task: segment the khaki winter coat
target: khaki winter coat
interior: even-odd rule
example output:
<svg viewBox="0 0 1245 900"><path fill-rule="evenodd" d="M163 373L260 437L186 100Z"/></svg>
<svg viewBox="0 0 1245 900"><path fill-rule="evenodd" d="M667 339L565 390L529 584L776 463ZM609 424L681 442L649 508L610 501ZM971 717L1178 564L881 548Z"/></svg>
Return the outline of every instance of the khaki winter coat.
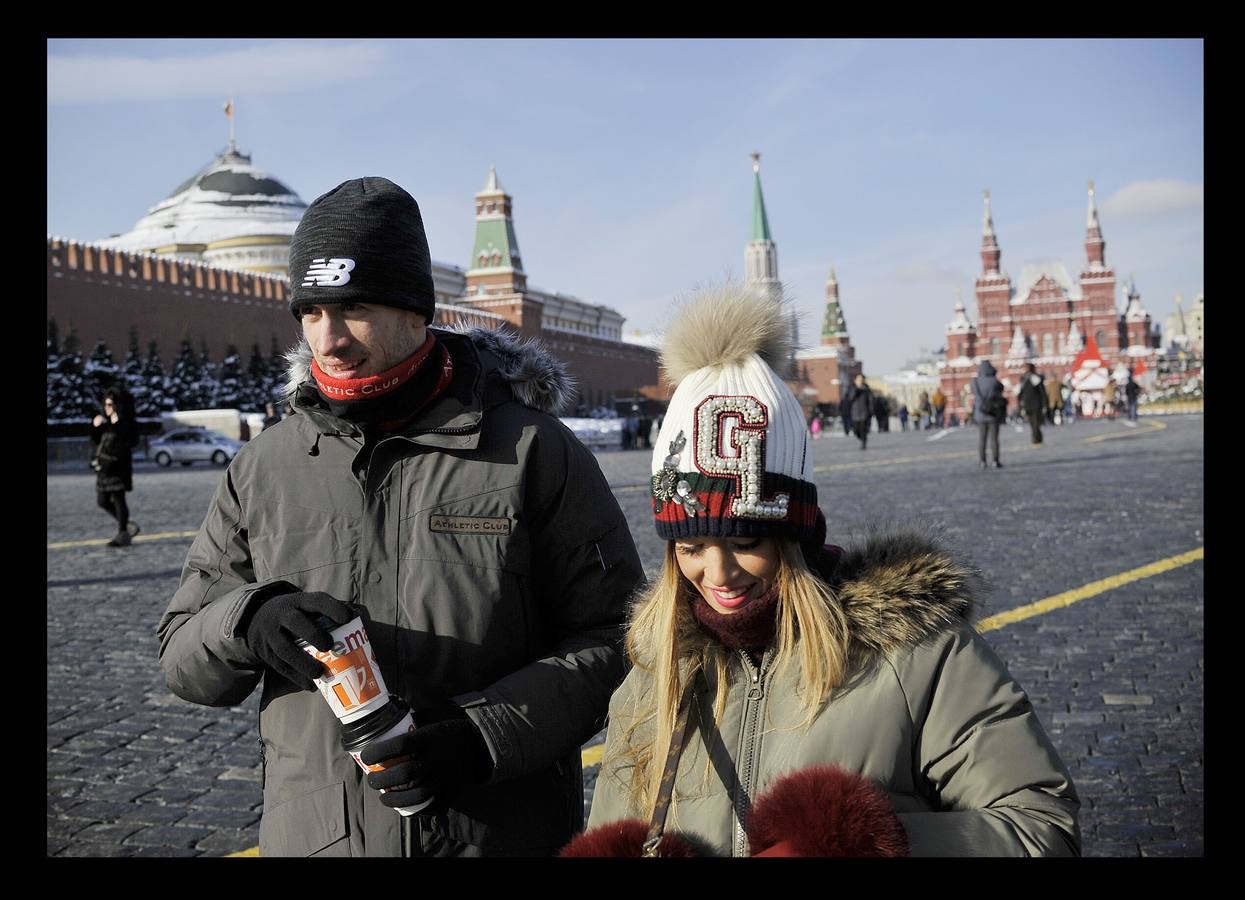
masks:
<svg viewBox="0 0 1245 900"><path fill-rule="evenodd" d="M294 401L296 413L252 439L230 463L187 558L180 585L159 626L162 664L169 688L183 699L213 706L238 705L263 681L260 705L264 808L260 831L260 855L551 855L583 824L579 746L602 727L609 696L624 675L619 642L626 601L643 575L625 520L592 454L551 414L569 387L560 364L541 352L489 331L461 335L437 330L455 365L451 387L399 433L368 447L352 424L330 415L312 384L303 384ZM444 812L405 818L382 804L351 757L341 749L338 723L319 692L302 692L264 667L235 630L246 606L280 583L359 604L386 686L412 704L416 714L451 696L480 728L496 766L489 783L466 791ZM292 382L305 380L306 352L293 363Z"/></svg>
<svg viewBox="0 0 1245 900"><path fill-rule="evenodd" d="M730 670L731 688L723 718L713 720L714 679L701 675L666 827L690 840L706 855L749 856L744 825L751 802L779 776L814 765L833 764L870 778L887 793L904 826L913 856L1010 856L1079 855L1078 800L1069 774L1042 728L1025 693L969 621L973 605L970 574L920 537L903 533L871 537L861 549L844 554L828 580L837 591L848 615L858 660L847 683L837 690L807 731L802 730L797 666L776 675L773 651L767 651L757 668L743 652L734 654ZM651 709L651 679L637 666L612 699L606 747L588 827L648 814L631 804L625 750L627 729L636 719L636 703Z"/></svg>

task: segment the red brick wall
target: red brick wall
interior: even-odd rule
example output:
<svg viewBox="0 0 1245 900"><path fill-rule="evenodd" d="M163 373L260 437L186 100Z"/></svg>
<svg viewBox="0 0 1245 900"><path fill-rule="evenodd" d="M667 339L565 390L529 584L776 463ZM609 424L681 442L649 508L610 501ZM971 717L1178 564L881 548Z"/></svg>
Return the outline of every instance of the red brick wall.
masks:
<svg viewBox="0 0 1245 900"><path fill-rule="evenodd" d="M282 350L296 342L302 332L287 308L285 278L216 269L191 262L106 251L90 245L48 240L47 315L55 318L62 338L74 327L85 356L101 337L119 364L128 348L130 325L137 326L141 351L145 356L149 339L155 339L166 368L175 359L183 332L188 331L196 353L203 338L213 361L220 362L227 344L233 343L246 361L255 338L266 355L274 334ZM543 303L518 293L470 304L503 317L524 337L538 337L557 357L567 362L584 398L634 395L643 387L656 394L668 393L660 385L656 350L592 337L541 331ZM438 311L438 324L451 325L444 308Z"/></svg>
<svg viewBox="0 0 1245 900"><path fill-rule="evenodd" d="M155 339L166 366L175 358L183 333L188 332L197 353L201 339L206 341L211 359L221 361L227 344L233 343L245 359L255 339L267 355L273 334L282 348L296 341L300 330L287 308L285 279L256 274L231 272L185 262L108 251L88 245L48 240L47 316L55 318L62 338L74 327L85 356L102 337L119 363L129 347L129 327L137 326L141 351L145 356L149 339Z"/></svg>

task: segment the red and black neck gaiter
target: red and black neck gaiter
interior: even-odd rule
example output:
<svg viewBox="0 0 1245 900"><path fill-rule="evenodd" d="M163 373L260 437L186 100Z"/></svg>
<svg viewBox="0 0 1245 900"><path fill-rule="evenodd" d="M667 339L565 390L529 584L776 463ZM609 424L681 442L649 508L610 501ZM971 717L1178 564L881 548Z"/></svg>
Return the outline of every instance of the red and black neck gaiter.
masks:
<svg viewBox="0 0 1245 900"><path fill-rule="evenodd" d="M313 358L311 372L320 394L333 414L347 421L388 431L402 426L446 389L452 377L452 363L448 353L429 332L424 344L413 354L395 366L376 375L353 379L338 379L324 373Z"/></svg>

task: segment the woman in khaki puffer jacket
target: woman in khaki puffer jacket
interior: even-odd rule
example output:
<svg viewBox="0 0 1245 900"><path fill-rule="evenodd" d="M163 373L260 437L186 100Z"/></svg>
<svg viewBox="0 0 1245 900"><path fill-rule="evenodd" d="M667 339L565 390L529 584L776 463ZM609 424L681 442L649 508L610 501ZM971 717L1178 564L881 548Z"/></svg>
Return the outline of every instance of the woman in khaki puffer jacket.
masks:
<svg viewBox="0 0 1245 900"><path fill-rule="evenodd" d="M653 457L653 506L658 533L667 541L662 571L633 607L626 642L632 669L610 703L609 730L587 830L564 849L563 856L641 856L727 856L1031 856L1079 854L1078 801L1070 776L1038 721L1028 698L974 627L976 573L915 530L874 531L856 548L823 547L826 521L818 510L802 410L772 367L786 357L780 303L729 287L702 295L684 309L668 332L662 361L676 388ZM680 710L687 711L685 737L677 740Z"/></svg>

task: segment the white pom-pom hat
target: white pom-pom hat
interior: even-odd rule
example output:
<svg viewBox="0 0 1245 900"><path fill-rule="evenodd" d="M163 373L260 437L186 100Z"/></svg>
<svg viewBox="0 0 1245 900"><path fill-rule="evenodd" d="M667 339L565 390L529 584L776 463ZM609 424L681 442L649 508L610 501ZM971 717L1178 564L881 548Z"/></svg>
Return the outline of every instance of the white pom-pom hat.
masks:
<svg viewBox="0 0 1245 900"><path fill-rule="evenodd" d="M668 379L677 385L663 421L651 465L653 510L658 534L666 540L696 536L784 536L803 543L819 542L826 526L819 515L803 408L774 368L784 368L790 352L789 318L783 301L735 283L699 291L680 307L663 340L661 363Z"/></svg>

